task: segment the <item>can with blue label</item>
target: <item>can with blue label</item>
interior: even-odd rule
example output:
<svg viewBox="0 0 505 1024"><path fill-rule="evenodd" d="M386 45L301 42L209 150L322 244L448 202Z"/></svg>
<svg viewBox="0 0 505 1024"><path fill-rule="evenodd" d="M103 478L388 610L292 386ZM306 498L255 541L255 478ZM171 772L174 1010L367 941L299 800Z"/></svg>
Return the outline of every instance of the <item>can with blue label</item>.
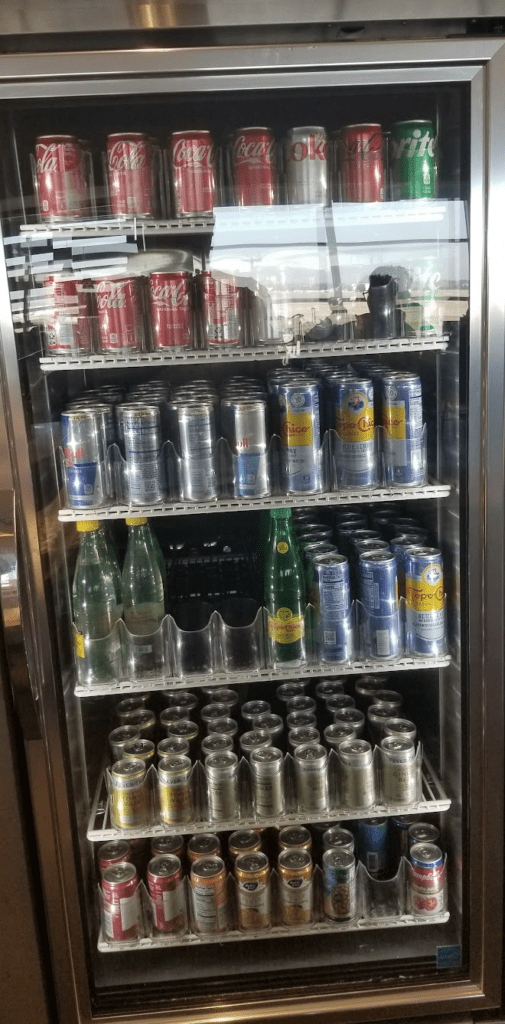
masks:
<svg viewBox="0 0 505 1024"><path fill-rule="evenodd" d="M101 507L108 504L109 500L107 493L108 487L105 465L107 448L103 415L94 408L65 411L61 417L62 429L62 446L68 505L76 509L87 509Z"/></svg>
<svg viewBox="0 0 505 1024"><path fill-rule="evenodd" d="M349 564L347 558L335 551L316 555L312 563L315 587L317 626L316 630L318 654L321 661L337 663L350 660L353 654L352 612L349 573Z"/></svg>
<svg viewBox="0 0 505 1024"><path fill-rule="evenodd" d="M305 378L299 378L281 384L278 392L280 412L280 429L282 445L283 474L286 493L315 493L323 490L319 389L318 382Z"/></svg>
<svg viewBox="0 0 505 1024"><path fill-rule="evenodd" d="M266 401L258 398L246 398L242 400L234 397L221 399L221 425L234 459L234 492L237 497L260 497L270 494L268 466L267 417Z"/></svg>
<svg viewBox="0 0 505 1024"><path fill-rule="evenodd" d="M416 486L424 483L426 478L426 460L423 423L422 388L420 377L416 374L401 372L388 372L382 378L381 396L382 416L382 424L384 428L384 443L383 450L385 483L401 486Z"/></svg>
<svg viewBox="0 0 505 1024"><path fill-rule="evenodd" d="M164 494L161 456L161 433L159 408L155 405L147 405L133 403L122 406L122 424L124 440L126 466L127 498L131 504L146 505L163 500Z"/></svg>
<svg viewBox="0 0 505 1024"><path fill-rule="evenodd" d="M388 818L374 818L358 820L358 855L371 877L377 879L383 879L387 877L389 864L389 847Z"/></svg>
<svg viewBox="0 0 505 1024"><path fill-rule="evenodd" d="M393 537L389 544L390 549L396 557L397 563L398 589L400 597L405 597L405 557L407 549L412 546L425 544L426 534L424 530L422 533L403 534Z"/></svg>
<svg viewBox="0 0 505 1024"><path fill-rule="evenodd" d="M353 380L342 379L333 381L331 389L334 413L334 425L337 435L336 458L337 478L340 487L371 487L377 482L377 475L375 444L374 397L372 381L367 378L358 378Z"/></svg>
<svg viewBox="0 0 505 1024"><path fill-rule="evenodd" d="M326 849L323 855L323 897L324 913L327 918L338 921L352 920L357 914L356 867L353 853L340 849Z"/></svg>
<svg viewBox="0 0 505 1024"><path fill-rule="evenodd" d="M406 630L406 649L409 654L427 657L435 657L445 654L447 647L443 571L443 562L441 552L437 549L417 545L407 549L405 553Z"/></svg>
<svg viewBox="0 0 505 1024"><path fill-rule="evenodd" d="M360 555L358 567L359 598L363 609L361 619L364 654L370 658L385 659L397 657L402 653L402 635L399 611L396 560L392 553L380 550Z"/></svg>

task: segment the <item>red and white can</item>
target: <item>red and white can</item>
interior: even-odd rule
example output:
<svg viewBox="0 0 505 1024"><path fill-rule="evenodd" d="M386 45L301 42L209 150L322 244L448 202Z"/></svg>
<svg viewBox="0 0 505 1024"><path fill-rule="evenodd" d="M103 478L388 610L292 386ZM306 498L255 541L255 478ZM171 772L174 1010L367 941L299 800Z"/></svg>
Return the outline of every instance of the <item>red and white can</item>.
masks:
<svg viewBox="0 0 505 1024"><path fill-rule="evenodd" d="M124 941L134 939L139 936L141 924L141 908L136 867L130 863L121 863L105 869L102 878L102 894L104 930L107 938L116 941Z"/></svg>
<svg viewBox="0 0 505 1024"><path fill-rule="evenodd" d="M180 859L174 855L162 855L153 858L149 863L147 870L147 881L152 903L155 929L162 932L179 932L184 931L187 923L186 904L182 869Z"/></svg>
<svg viewBox="0 0 505 1024"><path fill-rule="evenodd" d="M142 287L142 279L137 277L99 279L95 281L95 288L97 308L98 338L98 349L103 352L141 352L144 347L144 315Z"/></svg>
<svg viewBox="0 0 505 1024"><path fill-rule="evenodd" d="M378 124L358 124L344 127L338 136L339 164L341 178L342 200L346 202L382 202L384 198L384 171L382 127Z"/></svg>
<svg viewBox="0 0 505 1024"><path fill-rule="evenodd" d="M92 287L91 281L72 278L48 277L44 282L44 287L51 291L51 309L44 321L45 346L49 355L93 352Z"/></svg>
<svg viewBox="0 0 505 1024"><path fill-rule="evenodd" d="M271 129L263 127L241 128L234 133L231 151L231 160L236 204L241 206L264 205L268 206L276 204L278 200L278 190L275 140Z"/></svg>
<svg viewBox="0 0 505 1024"><path fill-rule="evenodd" d="M216 277L209 271L204 271L198 277L201 289L202 323L204 345L229 344L242 344L244 333L244 289L236 285L232 279L226 280Z"/></svg>
<svg viewBox="0 0 505 1024"><path fill-rule="evenodd" d="M129 842L125 840L114 840L104 844L99 847L97 855L99 869L102 876L106 869L119 863L130 862L131 858L131 850Z"/></svg>
<svg viewBox="0 0 505 1024"><path fill-rule="evenodd" d="M68 135L48 135L37 137L35 147L36 174L40 213L43 220L65 220L71 218L82 218L89 214L90 201L88 176L86 168L85 151L76 137Z"/></svg>
<svg viewBox="0 0 505 1024"><path fill-rule="evenodd" d="M112 215L154 216L154 148L148 136L142 133L110 134L107 139L106 157L110 207Z"/></svg>
<svg viewBox="0 0 505 1024"><path fill-rule="evenodd" d="M192 275L186 271L151 273L149 280L149 289L153 346L155 350L170 348L193 348Z"/></svg>
<svg viewBox="0 0 505 1024"><path fill-rule="evenodd" d="M177 217L212 214L214 208L217 204L216 165L215 148L209 131L183 131L172 134L169 145L170 178L174 204L174 211Z"/></svg>

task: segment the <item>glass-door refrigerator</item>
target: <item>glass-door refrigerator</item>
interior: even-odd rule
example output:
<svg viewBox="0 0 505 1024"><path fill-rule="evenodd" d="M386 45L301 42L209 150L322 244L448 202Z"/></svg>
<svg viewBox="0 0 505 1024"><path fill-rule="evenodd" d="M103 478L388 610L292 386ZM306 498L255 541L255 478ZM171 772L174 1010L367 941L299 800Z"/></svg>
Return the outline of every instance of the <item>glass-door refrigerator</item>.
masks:
<svg viewBox="0 0 505 1024"><path fill-rule="evenodd" d="M3 387L23 553L25 638L45 749L49 802L31 777L56 988L64 1021L342 1020L478 1014L501 1006L503 853L503 519L504 267L503 222L504 44L487 37L441 40L200 46L1 56L2 252L0 274Z"/></svg>

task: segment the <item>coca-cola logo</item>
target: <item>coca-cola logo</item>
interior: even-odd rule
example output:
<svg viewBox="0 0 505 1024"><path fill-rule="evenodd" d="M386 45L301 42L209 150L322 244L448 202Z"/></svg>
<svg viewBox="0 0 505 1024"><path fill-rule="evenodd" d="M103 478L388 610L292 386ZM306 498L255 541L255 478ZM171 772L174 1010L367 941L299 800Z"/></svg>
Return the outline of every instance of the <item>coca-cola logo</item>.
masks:
<svg viewBox="0 0 505 1024"><path fill-rule="evenodd" d="M157 286L152 283L150 288L152 300L155 305L161 308L179 307L185 305L187 298L187 288L186 281L183 281L174 286L168 284Z"/></svg>
<svg viewBox="0 0 505 1024"><path fill-rule="evenodd" d="M108 165L111 170L131 170L136 171L145 167L147 160L147 147L145 141L134 142L118 141L108 150Z"/></svg>
<svg viewBox="0 0 505 1024"><path fill-rule="evenodd" d="M80 153L76 146L59 143L53 143L47 144L39 143L36 148L37 164L37 172L40 174L47 173L51 173L57 170L72 170L79 166L80 158ZM63 168L61 165L61 155L63 155Z"/></svg>
<svg viewBox="0 0 505 1024"><path fill-rule="evenodd" d="M233 145L234 159L236 165L246 164L250 166L257 166L272 165L274 162L274 139L258 139L248 140L245 135L238 135Z"/></svg>
<svg viewBox="0 0 505 1024"><path fill-rule="evenodd" d="M97 305L99 310L114 309L124 308L126 301L126 297L123 285L118 283L103 281L97 285Z"/></svg>
<svg viewBox="0 0 505 1024"><path fill-rule="evenodd" d="M319 135L310 135L308 143L299 139L290 146L288 154L288 160L295 162L301 162L307 159L314 161L318 160L322 161L326 161L327 157L327 143L323 136Z"/></svg>
<svg viewBox="0 0 505 1024"><path fill-rule="evenodd" d="M364 158L368 157L373 157L382 151L383 138L382 133L378 132L367 137L359 136L344 137L342 140L343 153L344 159L349 159L358 155Z"/></svg>
<svg viewBox="0 0 505 1024"><path fill-rule="evenodd" d="M191 167L196 168L203 167L212 168L214 163L214 146L209 142L191 142L185 139L180 139L173 145L172 152L172 159L175 167Z"/></svg>

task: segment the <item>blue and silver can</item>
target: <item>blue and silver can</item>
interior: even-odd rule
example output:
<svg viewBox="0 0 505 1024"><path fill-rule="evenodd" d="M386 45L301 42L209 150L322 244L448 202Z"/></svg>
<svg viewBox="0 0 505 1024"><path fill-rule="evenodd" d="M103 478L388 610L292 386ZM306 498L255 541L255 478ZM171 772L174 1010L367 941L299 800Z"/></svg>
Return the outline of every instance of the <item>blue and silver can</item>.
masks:
<svg viewBox="0 0 505 1024"><path fill-rule="evenodd" d="M286 493L317 493L323 489L321 435L319 401L319 387L316 381L304 378L298 378L281 384L278 392L280 412L280 431L281 435L284 485Z"/></svg>
<svg viewBox="0 0 505 1024"><path fill-rule="evenodd" d="M209 398L192 400L176 399L169 405L176 438L176 445L181 455L182 494L187 501L206 501L217 497L218 491L216 464L216 436L215 403Z"/></svg>
<svg viewBox="0 0 505 1024"><path fill-rule="evenodd" d="M414 546L425 544L425 532L421 534L401 534L393 538L390 542L389 547L395 556L397 561L398 589L399 597L405 597L405 555L408 548Z"/></svg>
<svg viewBox="0 0 505 1024"><path fill-rule="evenodd" d="M353 655L353 640L352 613L348 559L336 552L315 555L312 565L314 576L317 621L316 634L319 659L324 662L336 663L350 660Z"/></svg>
<svg viewBox="0 0 505 1024"><path fill-rule="evenodd" d="M371 487L377 482L377 472L375 443L374 398L372 381L366 378L358 378L354 380L335 380L332 386L332 396L334 407L334 427L337 433L336 456L337 479L341 487Z"/></svg>
<svg viewBox="0 0 505 1024"><path fill-rule="evenodd" d="M68 505L76 509L87 509L101 507L108 504L108 495L107 476L105 468L106 452L106 440L103 416L92 408L87 409L70 410L62 414L62 446Z"/></svg>
<svg viewBox="0 0 505 1024"><path fill-rule="evenodd" d="M426 459L423 424L422 389L420 377L416 374L392 372L382 376L382 424L385 430L383 457L386 483L402 486L416 486L425 482L426 474Z"/></svg>
<svg viewBox="0 0 505 1024"><path fill-rule="evenodd" d="M389 849L388 818L358 819L358 835L357 839L358 849L358 855L371 877L377 879L382 879L388 876L389 860Z"/></svg>
<svg viewBox="0 0 505 1024"><path fill-rule="evenodd" d="M260 497L270 494L268 466L267 415L266 401L248 399L229 398L221 400L221 423L224 435L232 452L234 465L234 494L240 497Z"/></svg>
<svg viewBox="0 0 505 1024"><path fill-rule="evenodd" d="M443 571L443 562L441 552L437 549L419 546L414 546L407 549L405 553L406 632L406 648L408 653L423 657L435 657L445 654L447 647Z"/></svg>
<svg viewBox="0 0 505 1024"><path fill-rule="evenodd" d="M158 407L134 403L122 406L122 421L126 466L126 481L127 499L131 504L148 505L163 500L164 495L161 447L160 415Z"/></svg>
<svg viewBox="0 0 505 1024"><path fill-rule="evenodd" d="M361 623L363 648L366 656L376 659L387 659L398 657L402 651L402 640L399 610L396 560L393 554L385 551L377 551L360 555L358 567L359 596L362 607Z"/></svg>

